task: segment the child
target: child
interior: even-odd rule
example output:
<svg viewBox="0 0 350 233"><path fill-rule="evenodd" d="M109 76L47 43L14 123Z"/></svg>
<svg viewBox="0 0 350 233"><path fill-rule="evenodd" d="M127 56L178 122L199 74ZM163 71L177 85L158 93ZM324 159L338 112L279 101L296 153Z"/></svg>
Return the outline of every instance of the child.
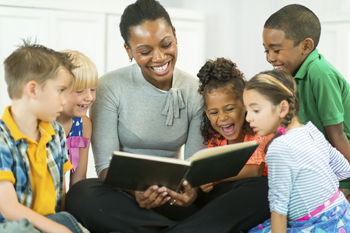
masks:
<svg viewBox="0 0 350 233"><path fill-rule="evenodd" d="M321 28L320 22L316 15L310 10L302 5L292 4L284 7L269 17L265 23L263 33L263 43L265 50L267 60L276 69L281 69L291 74L294 78L297 84L300 94L300 111L298 116L301 123L305 123L310 121L322 132L326 139L350 161L350 86L340 73L318 52L317 47L320 38Z"/></svg>
<svg viewBox="0 0 350 233"><path fill-rule="evenodd" d="M69 152L70 160L73 166L70 178L70 186L81 180L86 178L89 148L89 142L91 138L91 120L86 116L88 108L90 107L96 98L95 88L98 86L98 76L96 67L92 61L83 54L77 51L67 50L61 52L69 55L72 59L72 63L78 67L73 70L73 74L75 75L75 79L64 94L65 95L66 103L61 114L57 119L57 120L63 127L65 131L67 139L67 147Z"/></svg>
<svg viewBox="0 0 350 233"><path fill-rule="evenodd" d="M246 82L242 73L232 61L223 58L219 58L214 61L208 60L197 75L200 81L199 93L203 96L203 101L205 110L202 121L201 130L203 136L208 147L220 146L254 140L258 141L260 145L237 176L220 181L200 186L204 193L195 204L204 205L223 193L231 191L236 192L235 199L241 202L246 202L244 209L238 209L234 212L240 213L236 216L232 216L232 221L243 222L245 226L241 229L236 226L236 230L247 230L253 227L258 219L267 219L269 215L268 213L267 194L267 185L264 147L273 135L265 136L262 137L253 132L249 125L245 120L245 109L243 103L243 92ZM248 193L254 193L252 198L246 198ZM251 199L258 200L259 204L253 204ZM252 180L256 181L257 186L250 184ZM254 217L249 214L255 213Z"/></svg>
<svg viewBox="0 0 350 233"><path fill-rule="evenodd" d="M270 219L252 229L250 232L294 232L350 232L350 205L338 188L339 184L338 180L344 179L350 176L350 166L348 162L340 152L330 145L321 132L316 128L312 122L308 122L304 125L296 118L299 111L299 98L297 86L292 76L287 72L280 70L273 70L260 73L252 78L246 85L243 96L245 106L247 110L246 119L255 132L262 136L276 132L272 142L267 145L266 162L268 167L269 199L271 215Z"/></svg>
<svg viewBox="0 0 350 233"><path fill-rule="evenodd" d="M40 45L25 43L4 60L5 72L5 79L8 86L8 93L12 101L12 105L6 108L0 122L0 225L4 224L15 232L21 232L11 228L11 223L15 223L25 218L36 228L44 232L82 232L73 216L66 212L57 213L63 209L65 196L65 172L69 171L72 167L67 155L65 139L63 129L55 121L62 111L65 101L62 94L71 81L73 67L68 56L57 52Z"/></svg>

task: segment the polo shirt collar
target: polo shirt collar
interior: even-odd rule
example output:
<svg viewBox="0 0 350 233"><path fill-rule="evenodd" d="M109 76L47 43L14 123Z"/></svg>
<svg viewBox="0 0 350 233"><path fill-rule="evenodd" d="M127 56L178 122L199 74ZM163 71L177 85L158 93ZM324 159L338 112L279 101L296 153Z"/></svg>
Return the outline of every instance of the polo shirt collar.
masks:
<svg viewBox="0 0 350 233"><path fill-rule="evenodd" d="M305 75L307 72L309 64L310 64L315 60L319 58L319 56L318 49L315 49L315 50L311 52L305 60L302 65L299 69L297 73L294 77L295 78L302 79L306 76Z"/></svg>
<svg viewBox="0 0 350 233"><path fill-rule="evenodd" d="M11 106L7 106L9 107L6 107L1 119L6 124L10 131L15 141L17 141L21 139L30 139L22 133L18 128L12 117L10 112L11 108ZM39 127L41 134L46 132L48 134L51 136L55 135L55 133L53 129L51 124L47 122L41 121L39 123Z"/></svg>

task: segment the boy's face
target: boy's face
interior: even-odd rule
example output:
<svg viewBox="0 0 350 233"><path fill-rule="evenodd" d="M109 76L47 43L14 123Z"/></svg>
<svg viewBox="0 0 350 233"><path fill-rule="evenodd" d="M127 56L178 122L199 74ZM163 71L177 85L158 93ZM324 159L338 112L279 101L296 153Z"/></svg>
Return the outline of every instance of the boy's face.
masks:
<svg viewBox="0 0 350 233"><path fill-rule="evenodd" d="M232 144L235 143L240 142L244 139L241 136L245 115L245 109L241 100L237 99L235 93L225 93L219 90L215 92L207 94L205 98L206 98L206 109L205 107L206 114L213 128L224 137L228 140L228 144Z"/></svg>
<svg viewBox="0 0 350 233"><path fill-rule="evenodd" d="M64 98L63 91L66 90L69 85L71 80L71 76L69 72L64 68L60 68L59 72L55 78L47 80L44 85L37 87L37 93L36 112L37 118L43 121L50 122L56 121L56 118L60 115L63 110L63 106L66 102Z"/></svg>
<svg viewBox="0 0 350 233"><path fill-rule="evenodd" d="M266 60L276 69L281 69L289 73L294 77L298 71L304 61L306 57L303 53L302 42L299 45L295 46L293 41L285 38L285 34L284 31L280 30L264 28L263 33L263 45L265 49L266 56Z"/></svg>

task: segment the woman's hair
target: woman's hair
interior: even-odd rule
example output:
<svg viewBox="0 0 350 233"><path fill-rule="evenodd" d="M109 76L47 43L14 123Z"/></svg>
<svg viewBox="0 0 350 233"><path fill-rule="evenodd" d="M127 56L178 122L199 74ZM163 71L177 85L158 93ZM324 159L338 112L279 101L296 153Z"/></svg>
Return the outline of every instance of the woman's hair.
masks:
<svg viewBox="0 0 350 233"><path fill-rule="evenodd" d="M243 74L237 67L237 65L230 60L223 58L218 58L216 61L208 60L202 67L197 75L200 81L198 92L203 96L203 107L206 108L206 96L214 92L219 91L225 93L232 93L243 103L243 93L246 81ZM212 140L212 145L217 147L218 140L222 140L225 138L213 128L205 112L203 114L201 125L201 133L204 138L204 142L206 143L210 140ZM247 134L254 134L248 123L244 119L243 130L243 135Z"/></svg>
<svg viewBox="0 0 350 233"><path fill-rule="evenodd" d="M130 47L128 42L130 38L130 28L133 26L137 26L148 20L149 21L155 21L161 18L165 20L173 30L172 22L171 21L169 15L162 5L158 1L154 0L138 0L133 4L131 4L126 7L121 17L121 20L119 25L120 31L125 43Z"/></svg>
<svg viewBox="0 0 350 233"><path fill-rule="evenodd" d="M80 52L79 51L71 50L64 50L60 53L64 53L69 55L72 60L73 65L77 66L73 71L75 78L71 83L68 90L73 91L81 90L83 89L97 87L98 85L98 75L96 67L94 63L86 56Z"/></svg>
<svg viewBox="0 0 350 233"><path fill-rule="evenodd" d="M289 111L287 115L282 122L280 126L288 127L294 117L296 117L299 112L299 98L298 89L295 81L293 77L288 73L282 70L271 70L262 72L254 76L246 85L245 90L254 90L258 92L269 100L275 106L279 104L284 100L288 101L289 105ZM265 154L268 147L272 140L281 135L278 131L274 136L269 142L265 148Z"/></svg>

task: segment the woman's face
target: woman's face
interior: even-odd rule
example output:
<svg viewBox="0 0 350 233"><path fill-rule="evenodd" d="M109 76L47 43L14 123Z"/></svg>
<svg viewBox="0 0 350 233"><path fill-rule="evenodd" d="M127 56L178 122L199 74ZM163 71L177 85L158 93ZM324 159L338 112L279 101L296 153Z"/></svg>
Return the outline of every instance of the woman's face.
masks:
<svg viewBox="0 0 350 233"><path fill-rule="evenodd" d="M156 87L163 90L169 90L171 87L173 74L177 57L177 41L175 31L173 32L172 28L164 19L160 18L155 21L146 21L140 25L131 27L130 30L129 47L125 44L124 46L130 58L134 58L141 69L144 77L147 81Z"/></svg>

